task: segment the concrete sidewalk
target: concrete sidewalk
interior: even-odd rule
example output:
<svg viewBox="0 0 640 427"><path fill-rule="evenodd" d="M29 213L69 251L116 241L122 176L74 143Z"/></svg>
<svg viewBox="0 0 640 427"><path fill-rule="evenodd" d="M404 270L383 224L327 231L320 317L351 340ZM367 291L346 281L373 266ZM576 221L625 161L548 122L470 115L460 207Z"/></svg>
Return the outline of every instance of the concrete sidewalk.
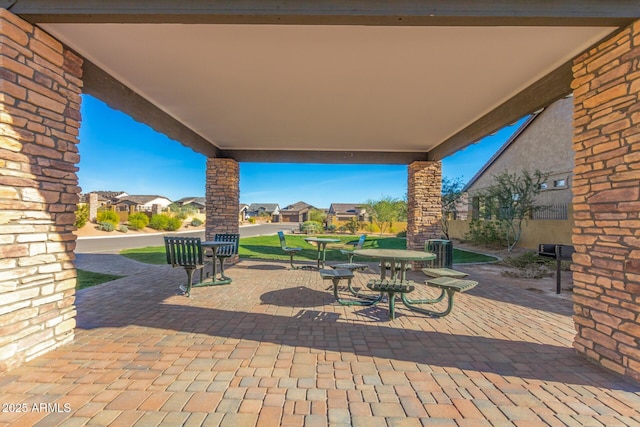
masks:
<svg viewBox="0 0 640 427"><path fill-rule="evenodd" d="M122 279L77 292L78 325L74 342L0 376L0 401L3 405L20 404L27 412L5 410L0 415L0 425L77 426L183 425L262 426L417 426L421 425L486 426L573 425L640 426L640 387L581 359L572 348L574 332L569 294L542 293L496 273L489 268L466 267L479 286L457 297L453 313L443 319L428 318L397 305L397 319L388 322L386 303L373 307L349 307L338 305L317 272L287 270L287 263L242 261L226 271L234 280L230 286L195 288L190 299L177 294L177 287L186 281L184 270L142 264L114 255L79 255L78 268L130 274ZM374 263L369 271L357 275L356 285L363 288L367 280L378 275ZM411 272L415 279L424 280L420 273Z"/></svg>

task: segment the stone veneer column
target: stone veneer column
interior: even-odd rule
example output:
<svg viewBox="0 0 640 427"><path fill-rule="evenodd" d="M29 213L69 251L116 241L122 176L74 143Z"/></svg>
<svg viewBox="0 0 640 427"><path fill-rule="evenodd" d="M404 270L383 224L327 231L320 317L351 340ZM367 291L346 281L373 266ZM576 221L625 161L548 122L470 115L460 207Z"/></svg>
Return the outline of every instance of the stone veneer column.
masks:
<svg viewBox="0 0 640 427"><path fill-rule="evenodd" d="M574 138L575 162L573 188L574 227L573 240L576 251L573 260L573 285L574 319L577 332L573 345L577 350L606 368L640 381L640 101L640 21L636 21L632 26L575 59L573 68L574 110Z"/></svg>
<svg viewBox="0 0 640 427"><path fill-rule="evenodd" d="M216 233L239 233L239 221L238 217L239 207L239 166L238 162L232 159L222 158L207 158L206 183L206 219L205 238L212 241ZM233 257L228 261L236 262L239 257Z"/></svg>
<svg viewBox="0 0 640 427"><path fill-rule="evenodd" d="M0 372L10 369L73 339L75 323L75 298L76 272L73 262L75 245L74 224L79 191L75 165L79 160L77 147L80 118L82 60L49 35L5 10L0 10Z"/></svg>
<svg viewBox="0 0 640 427"><path fill-rule="evenodd" d="M441 162L417 161L409 164L408 169L407 244L407 249L424 250L425 241L428 239L441 237L441 225L440 220L442 215L441 202L441 183L442 179Z"/></svg>
<svg viewBox="0 0 640 427"><path fill-rule="evenodd" d="M89 221L94 222L98 221L97 220L97 215L99 206L97 193L89 193L88 196Z"/></svg>

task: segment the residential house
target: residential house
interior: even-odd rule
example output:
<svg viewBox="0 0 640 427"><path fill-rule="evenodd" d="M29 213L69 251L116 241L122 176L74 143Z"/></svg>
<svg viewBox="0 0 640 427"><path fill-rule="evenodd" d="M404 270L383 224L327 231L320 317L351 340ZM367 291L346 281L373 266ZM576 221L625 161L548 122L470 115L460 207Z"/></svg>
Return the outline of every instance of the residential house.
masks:
<svg viewBox="0 0 640 427"><path fill-rule="evenodd" d="M117 212L130 212L130 210L148 212L152 212L154 205L159 207L159 209L163 209L169 206L172 202L168 198L157 195L130 195L123 197L113 204Z"/></svg>
<svg viewBox="0 0 640 427"><path fill-rule="evenodd" d="M282 222L292 222L297 223L304 222L309 220L309 212L314 209L316 209L315 207L305 202L299 201L299 202L289 205L284 208L280 212Z"/></svg>
<svg viewBox="0 0 640 427"><path fill-rule="evenodd" d="M494 183L494 177L506 171L519 174L526 170L532 173L537 169L548 177L541 185L541 191L536 200L536 204L550 207L537 213L542 216L552 216L548 219L566 219L568 207L572 200L571 184L574 161L574 154L572 146L572 117L573 111L572 100L569 96L556 102L540 112L529 117L477 173L462 190L469 194L473 215L477 217L481 201L476 195Z"/></svg>
<svg viewBox="0 0 640 427"><path fill-rule="evenodd" d="M573 219L571 213L572 191L572 174L574 163L574 152L572 146L572 98L564 98L528 118L469 182L462 190L468 193L470 204L469 217L478 218L483 213L480 193L495 182L494 177L506 171L512 174L519 174L524 170L531 172L538 170L548 177L540 186L541 191L535 202L541 209L534 212L531 219L545 221L528 221L524 224L523 233L518 243L519 247L535 249L539 243L572 244ZM463 238L463 233L454 232L453 237Z"/></svg>
<svg viewBox="0 0 640 427"><path fill-rule="evenodd" d="M253 203L248 207L247 212L248 216L256 218L260 217L265 218L273 222L280 222L280 209L278 203Z"/></svg>
<svg viewBox="0 0 640 427"><path fill-rule="evenodd" d="M241 203L239 205L239 214L238 219L240 223L244 222L249 217L247 212L249 207L249 205Z"/></svg>
<svg viewBox="0 0 640 427"><path fill-rule="evenodd" d="M363 206L363 204L353 203L331 203L328 213L327 220L330 223L336 221L350 221L353 217L360 221L364 221L367 219L366 210Z"/></svg>
<svg viewBox="0 0 640 427"><path fill-rule="evenodd" d="M204 213L206 206L206 197L186 197L173 202L183 208L200 213Z"/></svg>
<svg viewBox="0 0 640 427"><path fill-rule="evenodd" d="M94 191L87 193L80 195L79 204L85 204L89 203L89 194L96 194L99 206L100 207L116 202L121 198L128 196L128 193L121 191Z"/></svg>

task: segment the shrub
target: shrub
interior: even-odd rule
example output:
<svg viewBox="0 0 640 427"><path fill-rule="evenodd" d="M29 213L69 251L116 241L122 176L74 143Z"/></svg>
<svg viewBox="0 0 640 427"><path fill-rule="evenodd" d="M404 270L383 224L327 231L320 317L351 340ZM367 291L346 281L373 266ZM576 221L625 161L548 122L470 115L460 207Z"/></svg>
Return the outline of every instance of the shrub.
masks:
<svg viewBox="0 0 640 427"><path fill-rule="evenodd" d="M254 224L256 223L256 218L254 217L250 217L248 220L249 223Z"/></svg>
<svg viewBox="0 0 640 427"><path fill-rule="evenodd" d="M336 224L330 223L328 225L327 223L326 230L328 232L335 232L337 228Z"/></svg>
<svg viewBox="0 0 640 427"><path fill-rule="evenodd" d="M89 209L88 205L84 204L85 205L78 205L77 209L75 213L76 216L75 225L78 228L82 228L87 222L89 218Z"/></svg>
<svg viewBox="0 0 640 427"><path fill-rule="evenodd" d="M118 229L119 232L126 233L128 232L128 227L125 225L123 224L119 226Z"/></svg>
<svg viewBox="0 0 640 427"><path fill-rule="evenodd" d="M323 228L322 224L316 221L306 221L300 225L300 230L303 232L308 234L319 233L323 230Z"/></svg>
<svg viewBox="0 0 640 427"><path fill-rule="evenodd" d="M536 252L529 251L519 255L507 257L502 261L502 264L517 269L517 271L506 271L502 272L503 276L527 278L532 279L553 276L553 265L555 265L555 260L538 256Z"/></svg>
<svg viewBox="0 0 640 427"><path fill-rule="evenodd" d="M165 214L154 214L151 218L151 219L149 223L149 227L150 227L157 230L164 230L167 228L169 221L169 216Z"/></svg>
<svg viewBox="0 0 640 427"><path fill-rule="evenodd" d="M180 218L176 217L169 217L166 225L165 230L170 231L174 231L179 229L182 225L182 221Z"/></svg>
<svg viewBox="0 0 640 427"><path fill-rule="evenodd" d="M193 218L191 222L191 225L195 227L200 226L201 226L203 222L198 218Z"/></svg>
<svg viewBox="0 0 640 427"><path fill-rule="evenodd" d="M368 223L365 228L366 231L370 233L376 233L380 232L380 229L378 225L373 223Z"/></svg>
<svg viewBox="0 0 640 427"><path fill-rule="evenodd" d="M474 220L469 222L469 231L465 236L466 240L473 243L488 246L501 246L504 242L501 222L496 221L482 220Z"/></svg>
<svg viewBox="0 0 640 427"><path fill-rule="evenodd" d="M149 224L149 217L145 213L137 212L130 215L128 219L129 227L134 230L141 230Z"/></svg>
<svg viewBox="0 0 640 427"><path fill-rule="evenodd" d="M97 219L98 223L105 222L110 222L114 224L114 226L118 224L120 221L120 219L117 213L113 211L109 210L101 210L103 211L99 211L97 215Z"/></svg>
<svg viewBox="0 0 640 427"><path fill-rule="evenodd" d="M504 258L503 263L511 267L520 268L525 268L533 264L546 264L551 266L555 265L556 261L550 258L542 257L538 256L536 252L532 251L528 251L518 255L510 256Z"/></svg>
<svg viewBox="0 0 640 427"><path fill-rule="evenodd" d="M357 218L353 217L343 226L352 234L356 234L361 227L362 225L360 221Z"/></svg>
<svg viewBox="0 0 640 427"><path fill-rule="evenodd" d="M116 226L115 225L113 222L109 221L98 222L98 229L102 231L105 231L110 232L114 231Z"/></svg>
<svg viewBox="0 0 640 427"><path fill-rule="evenodd" d="M404 231L400 231L400 232L396 234L396 237L401 238L406 238L407 236L407 232L405 229Z"/></svg>

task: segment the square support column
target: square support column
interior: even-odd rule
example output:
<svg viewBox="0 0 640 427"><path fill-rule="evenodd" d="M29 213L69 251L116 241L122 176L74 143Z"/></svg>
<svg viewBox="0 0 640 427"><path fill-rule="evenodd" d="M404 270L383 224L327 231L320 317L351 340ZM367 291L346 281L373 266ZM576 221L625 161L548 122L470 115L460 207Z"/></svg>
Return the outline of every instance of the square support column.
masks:
<svg viewBox="0 0 640 427"><path fill-rule="evenodd" d="M0 372L10 369L72 340L74 336L76 271L73 263L76 238L73 233L79 190L76 172L79 159L77 146L80 123L82 60L49 35L5 10L0 8Z"/></svg>
<svg viewBox="0 0 640 427"><path fill-rule="evenodd" d="M573 288L574 318L577 334L573 343L576 350L606 368L640 381L640 71L640 20L575 59L573 68L574 112L574 130L573 145L575 152L573 191L574 222L573 241L576 251L573 260Z"/></svg>
<svg viewBox="0 0 640 427"><path fill-rule="evenodd" d="M213 240L216 233L239 233L239 220L238 216L239 208L239 166L238 162L232 159L222 158L207 158L206 181L206 219L205 238L208 240ZM239 258L233 257L228 262L236 262Z"/></svg>
<svg viewBox="0 0 640 427"><path fill-rule="evenodd" d="M408 249L423 250L426 240L441 237L441 222L442 212L441 195L442 179L441 162L415 161L408 166L407 246Z"/></svg>

